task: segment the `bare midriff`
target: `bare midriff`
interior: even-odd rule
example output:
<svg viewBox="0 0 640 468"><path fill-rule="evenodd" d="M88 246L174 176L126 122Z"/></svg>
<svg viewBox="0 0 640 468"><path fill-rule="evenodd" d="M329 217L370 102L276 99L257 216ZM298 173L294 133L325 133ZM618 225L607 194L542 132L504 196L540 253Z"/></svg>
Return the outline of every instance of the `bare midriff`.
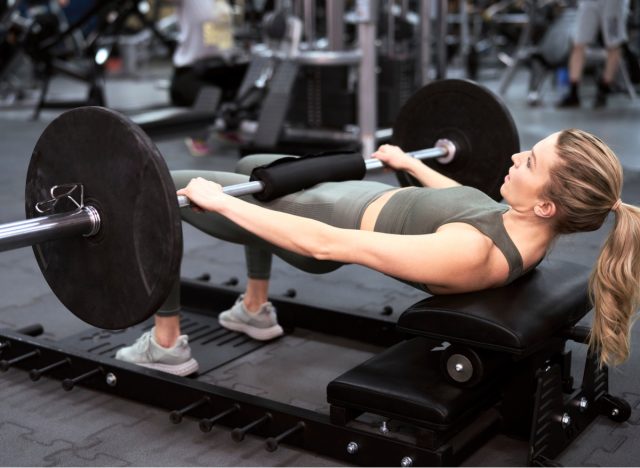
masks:
<svg viewBox="0 0 640 468"><path fill-rule="evenodd" d="M366 208L361 220L360 230L373 231L379 215L382 210L391 197L396 193L410 187L404 187L398 189L389 191L384 193L376 199Z"/></svg>

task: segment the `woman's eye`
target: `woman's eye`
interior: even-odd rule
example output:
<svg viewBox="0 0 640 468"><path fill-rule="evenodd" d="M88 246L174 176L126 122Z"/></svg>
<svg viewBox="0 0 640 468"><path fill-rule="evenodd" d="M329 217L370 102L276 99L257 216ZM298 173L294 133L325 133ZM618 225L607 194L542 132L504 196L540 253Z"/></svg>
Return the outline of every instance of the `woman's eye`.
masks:
<svg viewBox="0 0 640 468"><path fill-rule="evenodd" d="M527 157L526 166L527 168L531 168L531 157Z"/></svg>

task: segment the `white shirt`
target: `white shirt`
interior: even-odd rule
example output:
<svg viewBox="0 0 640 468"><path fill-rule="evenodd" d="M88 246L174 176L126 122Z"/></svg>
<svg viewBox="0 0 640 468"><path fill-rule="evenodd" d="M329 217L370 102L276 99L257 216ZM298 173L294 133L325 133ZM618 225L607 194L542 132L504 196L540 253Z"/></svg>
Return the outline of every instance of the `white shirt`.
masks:
<svg viewBox="0 0 640 468"><path fill-rule="evenodd" d="M183 0L177 2L177 18L180 31L179 35L178 44L173 56L174 67L181 67L190 66L200 59L211 57L218 57L228 55L234 47L232 10L229 4L224 0Z"/></svg>

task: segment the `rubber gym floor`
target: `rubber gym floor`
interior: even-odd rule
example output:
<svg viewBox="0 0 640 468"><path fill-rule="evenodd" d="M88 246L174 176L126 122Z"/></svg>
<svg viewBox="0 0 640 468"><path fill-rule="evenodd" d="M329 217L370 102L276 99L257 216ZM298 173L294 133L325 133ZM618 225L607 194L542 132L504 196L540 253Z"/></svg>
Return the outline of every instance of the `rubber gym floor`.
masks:
<svg viewBox="0 0 640 468"><path fill-rule="evenodd" d="M166 411L83 388L64 393L58 381L44 378L34 384L23 370L11 369L0 376L0 466L334 466L342 463L285 446L273 453L265 452L262 439L250 436L241 443L232 442L229 429L219 427L204 435L192 421L171 425ZM377 348L303 330L298 330L206 375L201 380L322 412L329 412L325 396L326 383L378 352ZM548 87L541 106L533 108L526 106L526 72L518 76L504 98L517 124L523 149L549 134L565 127L579 127L603 137L620 157L625 169L624 202L640 204L640 132L640 104L619 93L611 97L607 108L595 111L590 107L595 88L590 80L586 82L582 109L558 111L553 105L559 95ZM272 292L280 295L294 287L299 302L379 314L385 306L391 306L396 316L424 295L383 275L352 265L327 275L314 276L296 271L275 259ZM14 329L41 322L46 340L59 340L87 329L87 325L77 319L61 305L45 283L29 247L0 253L0 328ZM618 425L601 416L555 461L570 466L634 466L640 459L640 445L635 442L640 434L640 366L638 359L640 328L635 327L632 359L611 372L611 393L624 397L634 409L629 421ZM59 112L45 110L38 121L31 121L32 106L24 104L0 108L0 224L24 219L24 182L30 154L42 130ZM244 284L243 248L212 239L185 224L185 244L182 277L194 278L208 272L211 283L223 283L235 275ZM143 77L107 79L107 100L115 109L130 110L167 102L166 91L156 85L167 73L156 69ZM157 142L170 169L201 169L232 170L238 158L235 147L215 139L211 156L196 158L190 156L181 138ZM465 465L514 466L526 463L526 444L498 435L465 461ZM558 242L549 255L591 265L611 220L597 232L566 237ZM57 77L50 88L51 98L75 98L85 90L82 85ZM584 355L583 347L574 346L574 375L579 381ZM483 77L482 82L495 90L498 82L496 75ZM370 176L395 184L395 178L389 174L379 174Z"/></svg>

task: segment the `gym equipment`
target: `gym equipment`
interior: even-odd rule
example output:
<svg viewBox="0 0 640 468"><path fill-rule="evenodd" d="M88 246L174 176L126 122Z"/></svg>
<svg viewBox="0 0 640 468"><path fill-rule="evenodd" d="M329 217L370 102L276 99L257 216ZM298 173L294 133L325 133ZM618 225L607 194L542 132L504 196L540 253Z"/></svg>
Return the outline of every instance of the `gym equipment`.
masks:
<svg viewBox="0 0 640 468"><path fill-rule="evenodd" d="M272 63L268 70L273 77L269 79L269 86L259 113L254 120L243 120L240 134L250 143L244 154L260 152L289 152L291 143L299 148L301 143L311 143L322 149L346 142L358 144L364 153L371 154L378 139L376 117L378 107L376 103L376 35L377 3L370 0L359 2L356 11L359 46L351 48L345 47L344 18L345 4L342 0L321 2L305 2L299 5L305 20L306 47L297 47L298 38L289 40L293 47L284 53L277 50L254 48L253 53ZM351 130L342 125L328 129L298 125L311 117L311 122L326 121L321 110L326 104L326 94L322 92L322 87L335 87L325 81L320 86L319 77L327 74L331 81L337 76L341 83L335 89L349 88L356 71L358 75L357 88L357 115L354 119L344 115L328 119L334 123L343 121L347 117ZM327 47L319 45L315 39L315 30L316 10L321 8L323 3L325 15L317 15L326 19ZM337 100L339 109L345 109L345 100L340 97L346 93L331 92L327 95ZM302 107L296 106L295 100L303 102ZM293 114L289 115L291 104L293 104ZM254 86L262 90L264 86ZM313 69L326 69L319 72ZM326 72L327 67L334 70ZM263 80L255 84L267 82Z"/></svg>
<svg viewBox="0 0 640 468"><path fill-rule="evenodd" d="M162 138L167 138L204 129L214 124L222 97L222 90L215 86L203 86L199 91L195 101L191 107L168 107L129 114L129 118L136 124L140 126L148 136L155 140Z"/></svg>
<svg viewBox="0 0 640 468"><path fill-rule="evenodd" d="M448 346L441 354L440 362L442 375L444 376L445 380L457 386L468 388L474 387L479 385L485 380L494 375L497 369L503 368L509 364L509 359L505 355L492 350L480 349L459 343L455 343Z"/></svg>
<svg viewBox="0 0 640 468"><path fill-rule="evenodd" d="M574 388L570 370L571 354L563 350L567 339L583 343L590 329L575 325L590 308L587 292L589 268L568 262L545 260L531 273L502 288L458 295L430 297L407 309L397 321L397 330L416 336L398 344L351 370L329 383L327 390L332 422L343 427L364 412L379 414L384 417L415 425L417 445L430 449L445 466L477 444L498 423L503 433L529 440L528 466L547 466L560 453L600 414L625 420L629 415L627 402L608 394L607 367L599 368L597 355L588 353L581 388ZM452 344L445 349L434 344L444 341Z"/></svg>
<svg viewBox="0 0 640 468"><path fill-rule="evenodd" d="M114 111L102 108L86 107L66 112L54 120L45 130L36 144L28 169L25 196L27 221L0 225L0 251L32 245L39 265L50 287L66 307L84 321L100 328L119 329L139 323L152 315L163 302L176 279L182 253L181 222L178 208L189 204L185 197L176 198L175 189L164 160L151 140L138 126ZM468 178L475 187L495 192L495 178L503 179L513 148L501 147L506 153L488 152L489 145L482 145L485 134L474 127L478 123L463 118L460 128L453 128L452 119L442 107L442 98L450 98L457 107L463 101L454 99L460 89L465 90L463 100L477 95L484 109L490 109L492 96L475 84L457 82L429 85L410 102L403 121L409 129L397 138L411 147L431 139L416 139L426 123L422 116L437 112L442 113L443 125L430 132L430 136L440 138L433 147L411 153L415 158L440 160L443 174L456 177L465 166L474 173ZM259 199L267 200L308 187L325 180L360 179L367 170L383 167L379 160L365 160L354 154L285 160L253 172L257 181L225 187L224 192L235 196L264 193ZM509 142L517 141L517 132L506 110L498 103L493 105L506 114L493 131ZM482 157L483 164L476 163L472 152ZM335 165L345 169L347 176L335 170ZM291 183L292 167L297 175ZM486 183L481 180L481 170L485 173ZM104 285L104 277L109 278L110 284ZM478 115L476 111L469 110L468 115Z"/></svg>
<svg viewBox="0 0 640 468"><path fill-rule="evenodd" d="M84 9L82 15L70 24L66 24L66 19L59 24L55 15L45 15L33 18L14 15L11 19L11 26L16 32L17 39L14 49L22 50L33 60L35 68L42 79L41 95L33 116L36 120L43 108L67 108L88 105L104 105L105 101L104 93L103 66L109 57L116 42L113 38L121 32L129 18L134 17L172 52L175 47L175 41L162 33L146 15L147 3L130 0L109 0L97 2ZM48 101L47 94L50 81L54 73L61 73L87 83L88 89L86 99L77 101ZM18 6L28 3L23 0L13 2L12 10L18 11ZM86 28L92 29L85 39L82 31ZM77 42L70 47L66 42L71 38ZM59 11L57 4L53 3L53 7ZM82 59L72 61L68 58Z"/></svg>
<svg viewBox="0 0 640 468"><path fill-rule="evenodd" d="M587 284L590 269L582 265L546 259L529 274L504 287L475 293L428 297L396 317L324 309L299 303L281 295L270 297L284 329L302 328L388 348L328 383L327 392L330 415L190 378L185 379L111 359L111 355L98 345L91 350L75 345L86 342L87 332L55 344L8 330L0 330L0 369L16 368L46 370L48 376L63 382L65 390L80 385L166 409L169 421L196 424L207 434L216 424L233 430L232 437L239 442L248 434L264 438L266 451L275 450L280 442L359 466L451 466L459 463L498 432L530 441L527 451L523 449L521 465L553 466L553 458L573 442L599 414L619 423L628 419L631 412L627 401L609 394L607 367L599 368L596 355L588 354L580 388L574 388L571 372L571 353L563 350L568 340L584 343L589 329L575 325L588 310ZM184 316L215 315L233 304L240 290L194 280L182 280ZM442 354L453 346L473 350L482 361L485 376L473 387L452 382L442 371ZM217 342L201 350L204 356L220 349ZM227 341L240 340L244 336L229 332ZM444 350L440 345L443 340L452 344ZM361 412L369 413L362 419L356 419ZM211 311L211 304L216 304L219 310Z"/></svg>
<svg viewBox="0 0 640 468"><path fill-rule="evenodd" d="M412 96L402 108L394 124L392 141L406 151L433 146L441 139L452 142L455 148L455 157L452 161L433 159L425 163L431 167L462 184L478 188L497 200L501 200L500 187L511 163L510 156L519 151L519 138L515 124L506 106L489 90L470 81L456 79L436 81L424 87ZM405 173L397 173L400 184L420 185L417 181Z"/></svg>
<svg viewBox="0 0 640 468"><path fill-rule="evenodd" d="M28 168L25 195L26 215L31 221L1 226L3 244L10 242L9 246L33 245L36 258L46 280L60 301L81 319L95 326L110 329L126 328L147 318L163 303L171 286L178 276L182 252L182 228L173 182L162 156L146 134L127 119L108 109L87 107L65 112L47 127L37 142ZM52 215L39 218L43 211Z"/></svg>
<svg viewBox="0 0 640 468"><path fill-rule="evenodd" d="M403 106L394 125L392 142L413 156L443 174L463 184L477 188L498 201L501 199L500 188L511 164L511 155L519 151L519 138L517 129L509 111L499 98L485 87L466 80L452 79L433 82L415 93ZM248 185L243 194L265 192L259 199L265 201L296 191L324 180L338 180L357 179L362 177L352 163L346 163L347 154L326 163L327 169L338 164L352 164L346 171L353 171L353 177L341 177L337 174L331 177L325 177L326 171L318 161L309 158L293 159L289 167L281 159L270 168L251 175L261 181L277 181L277 183ZM397 176L402 185L421 185L418 181L401 171ZM362 172L382 167L381 161L368 159ZM298 165L293 182L287 179L291 169ZM497 135L494 140L488 135ZM283 190L284 185L291 186Z"/></svg>

